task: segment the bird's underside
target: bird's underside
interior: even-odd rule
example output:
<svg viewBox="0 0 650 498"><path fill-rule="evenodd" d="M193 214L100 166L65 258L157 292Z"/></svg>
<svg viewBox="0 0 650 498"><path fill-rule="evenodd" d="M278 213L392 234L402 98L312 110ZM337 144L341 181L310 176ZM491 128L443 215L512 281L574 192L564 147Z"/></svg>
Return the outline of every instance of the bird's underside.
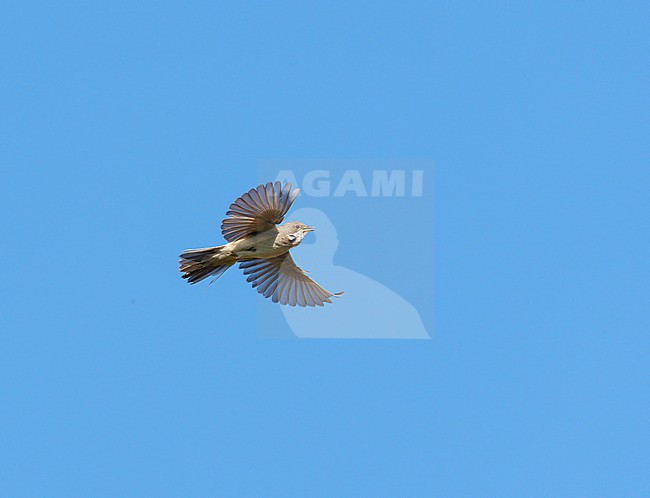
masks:
<svg viewBox="0 0 650 498"><path fill-rule="evenodd" d="M314 229L298 222L290 222L278 227L298 194L299 189L292 190L290 182L283 186L277 181L250 190L231 204L221 225L222 233L228 244L211 248L188 250L180 255L180 270L191 285L209 277L218 278L231 266L238 263L251 284L262 295L284 305L297 306L322 306L326 303L331 303L331 296L340 296L342 292L334 294L324 289L311 279L295 263L289 252L291 248L297 246L307 232Z"/></svg>
<svg viewBox="0 0 650 498"><path fill-rule="evenodd" d="M275 226L272 229L229 242L223 249L229 251L236 257L237 261L241 261L249 259L267 258L279 256L288 251L292 247L283 244L279 233Z"/></svg>

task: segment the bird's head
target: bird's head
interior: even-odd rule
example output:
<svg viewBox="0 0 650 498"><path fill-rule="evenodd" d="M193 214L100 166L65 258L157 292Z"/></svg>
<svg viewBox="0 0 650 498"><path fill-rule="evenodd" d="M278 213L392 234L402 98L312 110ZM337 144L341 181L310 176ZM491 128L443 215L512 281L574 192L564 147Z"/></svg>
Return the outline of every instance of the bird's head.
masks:
<svg viewBox="0 0 650 498"><path fill-rule="evenodd" d="M299 244L307 233L316 229L312 226L308 226L300 222L287 222L286 224L282 225L281 230L287 237L290 244L294 246Z"/></svg>

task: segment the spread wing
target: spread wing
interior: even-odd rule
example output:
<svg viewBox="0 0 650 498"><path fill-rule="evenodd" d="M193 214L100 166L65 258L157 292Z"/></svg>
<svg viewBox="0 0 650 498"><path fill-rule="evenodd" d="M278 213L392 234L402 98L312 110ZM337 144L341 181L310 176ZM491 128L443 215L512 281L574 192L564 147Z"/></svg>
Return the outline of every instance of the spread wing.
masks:
<svg viewBox="0 0 650 498"><path fill-rule="evenodd" d="M286 213L287 213L299 192L298 188L291 190L291 183L287 183L282 187L280 181L273 183L269 182L265 185L260 185L244 194L231 204L226 214L227 216L222 222L221 228L224 238L229 242L257 233L273 229L275 225L281 223Z"/></svg>
<svg viewBox="0 0 650 498"><path fill-rule="evenodd" d="M324 289L307 276L304 271L297 266L288 252L281 256L268 259L257 259L240 262L240 267L247 276L247 281L252 283L259 293L275 302L285 305L306 307L323 306L325 302L331 303L330 296L340 296L342 292L334 294Z"/></svg>

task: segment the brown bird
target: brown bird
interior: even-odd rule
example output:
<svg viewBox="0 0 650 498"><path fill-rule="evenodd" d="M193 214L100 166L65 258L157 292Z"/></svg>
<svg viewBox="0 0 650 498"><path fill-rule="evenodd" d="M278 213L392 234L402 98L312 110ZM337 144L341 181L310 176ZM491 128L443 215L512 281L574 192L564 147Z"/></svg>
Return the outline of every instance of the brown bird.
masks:
<svg viewBox="0 0 650 498"><path fill-rule="evenodd" d="M326 303L331 303L330 297L339 296L344 292L332 293L324 289L312 280L294 262L288 250L299 245L305 235L316 228L292 221L279 226L298 194L300 189L291 189L291 182L283 186L277 181L250 190L231 204L221 225L222 234L227 241L226 245L207 248L186 250L180 256L180 270L191 285L213 275L213 282L231 266L238 262L254 288L265 297L284 305L297 306L322 306Z"/></svg>

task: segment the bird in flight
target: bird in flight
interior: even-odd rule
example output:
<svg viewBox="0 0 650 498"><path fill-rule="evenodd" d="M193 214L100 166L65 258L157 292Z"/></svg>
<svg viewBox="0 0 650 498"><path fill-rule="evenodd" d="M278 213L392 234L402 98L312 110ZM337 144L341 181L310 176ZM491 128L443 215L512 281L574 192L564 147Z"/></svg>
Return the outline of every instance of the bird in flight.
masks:
<svg viewBox="0 0 650 498"><path fill-rule="evenodd" d="M228 244L207 248L186 250L180 254L180 270L191 285L210 277L214 277L213 282L231 266L238 263L251 284L263 296L283 305L309 307L321 306L331 302L330 298L340 296L344 292L332 293L324 289L306 275L305 271L298 267L289 252L292 248L298 246L306 234L316 228L292 220L279 226L299 193L299 188L292 189L291 182L282 186L280 182L267 183L245 193L231 204L221 225L221 231Z"/></svg>

